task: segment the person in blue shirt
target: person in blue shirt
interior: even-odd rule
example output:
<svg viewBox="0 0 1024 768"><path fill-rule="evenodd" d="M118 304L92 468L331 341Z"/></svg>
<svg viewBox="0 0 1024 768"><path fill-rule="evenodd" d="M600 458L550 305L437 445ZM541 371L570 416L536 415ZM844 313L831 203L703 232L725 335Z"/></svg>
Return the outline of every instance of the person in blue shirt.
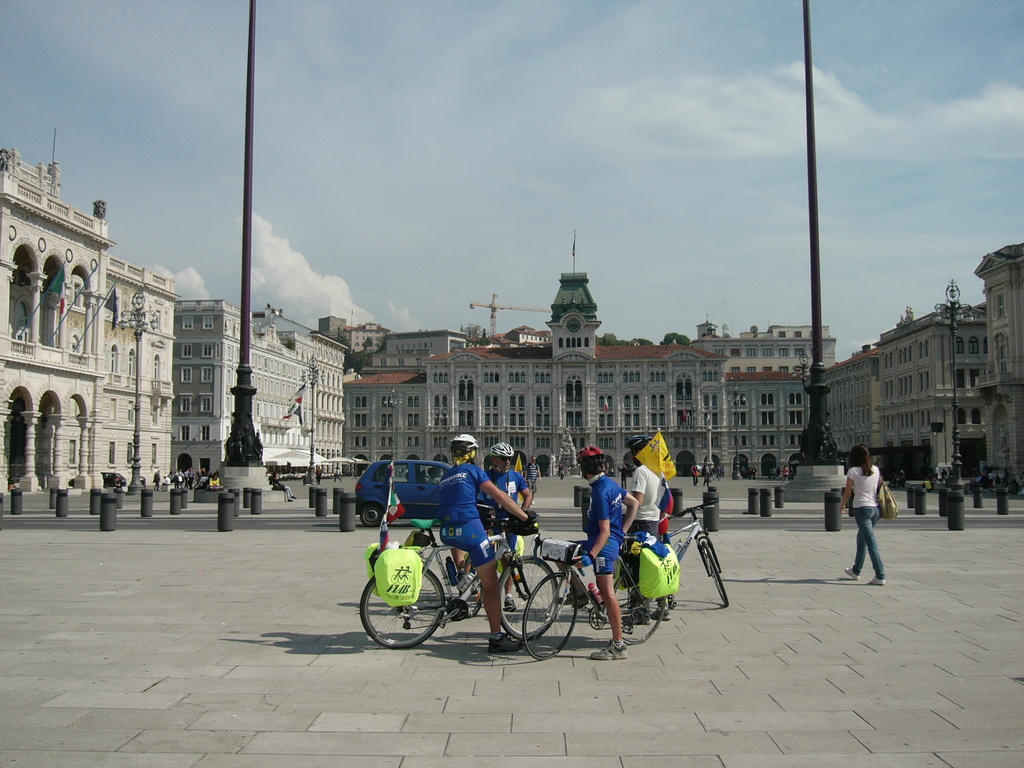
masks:
<svg viewBox="0 0 1024 768"><path fill-rule="evenodd" d="M505 492L496 486L483 469L474 463L479 444L471 435L463 434L455 437L450 446L454 464L440 481L438 518L442 524L440 531L442 543L466 551L480 578L483 592L483 604L491 632L488 642L488 653L501 653L519 651L523 643L504 634L501 629L501 608L494 548L490 542L477 506L478 493L482 492L494 499L501 508L511 515L524 521L537 518L535 513L527 513Z"/></svg>
<svg viewBox="0 0 1024 768"><path fill-rule="evenodd" d="M620 608L615 594L614 581L615 568L625 536L624 531L630 526L639 504L616 481L604 474L605 456L599 448L590 445L578 453L577 462L584 477L591 486L591 499L583 531L588 535L584 545L583 565L593 563L597 586L607 610L612 637L608 646L592 653L591 658L595 660L622 660L629 656L623 639Z"/></svg>
<svg viewBox="0 0 1024 768"><path fill-rule="evenodd" d="M513 500L518 502L524 511L529 511L533 501L533 494L525 477L519 472L510 467L516 451L508 443L498 442L490 448L491 467L485 472L497 488L507 493ZM484 497L481 502L495 508L495 520L507 520L508 514L496 501L489 497ZM513 613L517 608L515 601L511 594L512 582L506 583L505 610ZM518 537L510 534L507 538L510 547L515 550L518 544ZM500 527L496 527L495 533L500 533Z"/></svg>

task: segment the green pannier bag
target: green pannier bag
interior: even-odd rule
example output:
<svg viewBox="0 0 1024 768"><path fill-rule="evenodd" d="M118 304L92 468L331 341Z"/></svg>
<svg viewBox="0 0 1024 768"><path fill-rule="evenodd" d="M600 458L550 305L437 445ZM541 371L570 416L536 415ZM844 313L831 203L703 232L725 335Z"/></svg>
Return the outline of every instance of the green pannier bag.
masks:
<svg viewBox="0 0 1024 768"><path fill-rule="evenodd" d="M376 542L367 546L364 556L366 566L367 578L372 580L375 576L374 571L374 566L377 556L379 546Z"/></svg>
<svg viewBox="0 0 1024 768"><path fill-rule="evenodd" d="M392 607L409 605L416 602L420 591L422 575L422 562L418 550L407 548L385 549L377 558L374 567L377 594Z"/></svg>
<svg viewBox="0 0 1024 768"><path fill-rule="evenodd" d="M642 596L649 599L655 599L669 596L675 594L679 590L680 576L679 563L675 551L670 548L667 557L661 558L650 547L643 547L639 554L640 561L639 588Z"/></svg>

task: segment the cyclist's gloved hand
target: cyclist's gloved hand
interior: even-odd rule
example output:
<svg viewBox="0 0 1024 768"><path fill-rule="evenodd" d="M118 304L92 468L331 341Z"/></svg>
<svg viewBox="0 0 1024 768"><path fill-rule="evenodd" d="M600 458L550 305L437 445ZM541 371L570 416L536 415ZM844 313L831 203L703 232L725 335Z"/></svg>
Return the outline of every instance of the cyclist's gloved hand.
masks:
<svg viewBox="0 0 1024 768"><path fill-rule="evenodd" d="M585 553L580 556L581 567L588 567L593 565L593 561L589 554Z"/></svg>
<svg viewBox="0 0 1024 768"><path fill-rule="evenodd" d="M536 523L538 518L538 514L531 510L527 510L526 512L529 523Z"/></svg>

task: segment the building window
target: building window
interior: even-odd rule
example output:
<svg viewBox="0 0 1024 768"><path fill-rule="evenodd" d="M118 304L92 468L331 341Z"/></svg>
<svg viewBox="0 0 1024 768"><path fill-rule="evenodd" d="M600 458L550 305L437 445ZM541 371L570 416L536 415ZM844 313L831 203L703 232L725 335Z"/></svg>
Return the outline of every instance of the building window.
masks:
<svg viewBox="0 0 1024 768"><path fill-rule="evenodd" d="M180 440L186 442L191 441L191 433L189 425L180 425Z"/></svg>
<svg viewBox="0 0 1024 768"><path fill-rule="evenodd" d="M201 369L201 381L204 383L209 383L213 381L213 366L203 366Z"/></svg>
<svg viewBox="0 0 1024 768"><path fill-rule="evenodd" d="M212 358L214 355L214 345L211 343L204 343L202 346L202 358Z"/></svg>
<svg viewBox="0 0 1024 768"><path fill-rule="evenodd" d="M193 355L193 349L192 344L181 344L181 357L187 359L191 359Z"/></svg>
<svg viewBox="0 0 1024 768"><path fill-rule="evenodd" d="M116 463L116 442L109 442L108 447L108 464L113 465Z"/></svg>
<svg viewBox="0 0 1024 768"><path fill-rule="evenodd" d="M192 367L182 367L180 370L180 379L181 383L192 383Z"/></svg>
<svg viewBox="0 0 1024 768"><path fill-rule="evenodd" d="M211 316L202 316L202 328L205 330L212 330L214 326L214 318Z"/></svg>
<svg viewBox="0 0 1024 768"><path fill-rule="evenodd" d="M181 317L181 324L182 330L193 330L193 317L188 315Z"/></svg>
<svg viewBox="0 0 1024 768"><path fill-rule="evenodd" d="M764 411L760 413L761 425L774 425L775 421L774 417L775 413L771 411Z"/></svg>
<svg viewBox="0 0 1024 768"><path fill-rule="evenodd" d="M206 441L211 441L211 429L209 425L202 425L200 428L200 434L201 440Z"/></svg>
<svg viewBox="0 0 1024 768"><path fill-rule="evenodd" d="M179 412L184 414L185 413L190 413L192 409L192 400L191 396L185 395L180 396L180 407Z"/></svg>
<svg viewBox="0 0 1024 768"><path fill-rule="evenodd" d="M205 395L200 398L200 410L207 413L212 412L212 396Z"/></svg>

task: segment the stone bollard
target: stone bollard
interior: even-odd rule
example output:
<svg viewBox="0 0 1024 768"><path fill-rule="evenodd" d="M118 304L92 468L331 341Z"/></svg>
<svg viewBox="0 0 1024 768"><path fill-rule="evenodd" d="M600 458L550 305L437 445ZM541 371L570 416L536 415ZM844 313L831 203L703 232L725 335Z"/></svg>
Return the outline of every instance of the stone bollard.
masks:
<svg viewBox="0 0 1024 768"><path fill-rule="evenodd" d="M719 530L719 497L717 492L713 492L709 491L702 494L702 503L705 505L703 509L703 527L710 532L714 532Z"/></svg>
<svg viewBox="0 0 1024 768"><path fill-rule="evenodd" d="M10 490L10 499L11 505L10 514L13 516L17 516L22 514L23 506L23 491L19 488L14 488Z"/></svg>
<svg viewBox="0 0 1024 768"><path fill-rule="evenodd" d="M578 508L581 504L581 497L583 486L576 485L573 489L573 506Z"/></svg>
<svg viewBox="0 0 1024 768"><path fill-rule="evenodd" d="M918 487L915 492L915 506L914 504L915 515L926 515L926 509L927 491L922 487Z"/></svg>
<svg viewBox="0 0 1024 768"><path fill-rule="evenodd" d="M759 492L760 502L760 517L767 518L772 516L771 505L771 488L761 488Z"/></svg>
<svg viewBox="0 0 1024 768"><path fill-rule="evenodd" d="M242 500L242 507L249 510L251 502L251 493L252 489L250 487L246 487L243 489Z"/></svg>
<svg viewBox="0 0 1024 768"><path fill-rule="evenodd" d="M125 494L122 488L115 489L116 508L120 511L123 507Z"/></svg>
<svg viewBox="0 0 1024 768"><path fill-rule="evenodd" d="M185 488L180 488L180 509L183 511L188 508L188 501L189 489Z"/></svg>
<svg viewBox="0 0 1024 768"><path fill-rule="evenodd" d="M310 509L315 509L316 503L316 497L317 487L315 484L311 484L308 489L309 493L308 505Z"/></svg>
<svg viewBox="0 0 1024 768"><path fill-rule="evenodd" d="M241 506L241 489L235 488L229 489L232 496L233 508L233 517L239 517Z"/></svg>
<svg viewBox="0 0 1024 768"><path fill-rule="evenodd" d="M170 515L180 515L182 510L182 500L184 493L181 489L171 488L169 492L169 509Z"/></svg>
<svg viewBox="0 0 1024 768"><path fill-rule="evenodd" d="M150 518L153 516L154 490L147 488L142 488L140 496L140 517L145 518Z"/></svg>
<svg viewBox="0 0 1024 768"><path fill-rule="evenodd" d="M941 518L947 517L947 507L949 490L945 488L938 489L938 513Z"/></svg>
<svg viewBox="0 0 1024 768"><path fill-rule="evenodd" d="M842 501L842 494L834 490L824 493L825 527L825 531L830 532L841 531Z"/></svg>
<svg viewBox="0 0 1024 768"><path fill-rule="evenodd" d="M758 515L758 498L759 496L757 487L748 487L747 511L743 514L752 515Z"/></svg>
<svg viewBox="0 0 1024 768"><path fill-rule="evenodd" d="M68 515L68 489L64 488L56 489L55 503L56 517L61 518L66 518Z"/></svg>
<svg viewBox="0 0 1024 768"><path fill-rule="evenodd" d="M683 509L683 493L681 489L677 488L669 488L669 492L672 494L673 504L673 510L677 512Z"/></svg>
<svg viewBox="0 0 1024 768"><path fill-rule="evenodd" d="M907 502L907 509L910 510L915 508L916 498L916 491L915 487L908 485L906 486Z"/></svg>
<svg viewBox="0 0 1024 768"><path fill-rule="evenodd" d="M99 526L101 531L112 531L116 530L117 513L117 495L114 493L103 493L101 497L100 516Z"/></svg>
<svg viewBox="0 0 1024 768"><path fill-rule="evenodd" d="M356 502L357 496L353 493L342 493L340 497L340 505L338 506L339 522L339 530L343 532L351 532L355 530L356 522Z"/></svg>
<svg viewBox="0 0 1024 768"><path fill-rule="evenodd" d="M101 499L103 494L103 490L99 488L94 488L90 490L90 498L89 515L99 515L101 510Z"/></svg>
<svg viewBox="0 0 1024 768"><path fill-rule="evenodd" d="M252 488L250 496L250 515L262 515L262 489L256 488Z"/></svg>
<svg viewBox="0 0 1024 768"><path fill-rule="evenodd" d="M996 489L996 501L997 515L1009 515L1009 507L1008 503L1009 499L1009 492L1007 488L1004 487Z"/></svg>
<svg viewBox="0 0 1024 768"><path fill-rule="evenodd" d="M327 488L317 488L315 498L315 517L326 517L328 513L327 510Z"/></svg>
<svg viewBox="0 0 1024 768"><path fill-rule="evenodd" d="M234 507L234 496L229 492L220 492L218 495L217 531L222 532L229 532L233 530Z"/></svg>
<svg viewBox="0 0 1024 768"><path fill-rule="evenodd" d="M776 486L774 489L774 509L780 509L784 508L784 486Z"/></svg>
<svg viewBox="0 0 1024 768"><path fill-rule="evenodd" d="M964 497L961 490L950 491L947 500L947 524L948 530L964 530L965 526Z"/></svg>
<svg viewBox="0 0 1024 768"><path fill-rule="evenodd" d="M56 502L58 487L49 488L49 510L56 510Z"/></svg>
<svg viewBox="0 0 1024 768"><path fill-rule="evenodd" d="M344 490L340 487L334 487L332 495L332 514L339 515L341 506L341 498Z"/></svg>
<svg viewBox="0 0 1024 768"><path fill-rule="evenodd" d="M980 486L976 486L973 490L973 509L983 509L983 490Z"/></svg>

